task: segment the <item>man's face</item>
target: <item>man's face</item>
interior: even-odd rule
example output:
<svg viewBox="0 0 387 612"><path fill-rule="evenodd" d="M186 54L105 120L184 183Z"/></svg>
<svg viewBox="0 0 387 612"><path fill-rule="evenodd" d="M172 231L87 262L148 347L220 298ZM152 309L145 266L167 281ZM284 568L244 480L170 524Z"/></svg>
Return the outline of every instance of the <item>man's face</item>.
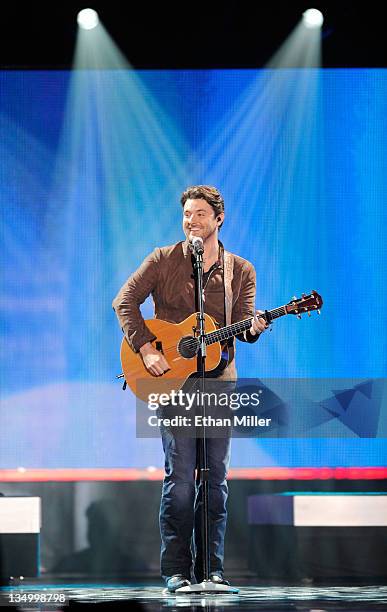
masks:
<svg viewBox="0 0 387 612"><path fill-rule="evenodd" d="M191 239L195 236L200 236L204 242L208 239L208 237L215 233L221 222L223 221L224 213L220 213L217 217L212 207L203 199L188 199L185 203L183 211L183 229L185 234L188 239ZM220 221L216 220L220 217Z"/></svg>

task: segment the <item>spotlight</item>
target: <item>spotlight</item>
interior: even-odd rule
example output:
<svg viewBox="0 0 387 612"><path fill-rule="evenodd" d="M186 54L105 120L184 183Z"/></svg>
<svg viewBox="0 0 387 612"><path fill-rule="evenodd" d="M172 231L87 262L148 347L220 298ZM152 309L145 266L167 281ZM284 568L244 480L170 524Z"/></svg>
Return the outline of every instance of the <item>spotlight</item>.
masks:
<svg viewBox="0 0 387 612"><path fill-rule="evenodd" d="M95 28L98 25L99 21L98 13L94 9L87 8L80 11L77 16L77 20L79 27L88 30Z"/></svg>
<svg viewBox="0 0 387 612"><path fill-rule="evenodd" d="M303 14L303 19L304 25L308 28L317 28L322 26L324 20L323 15L318 9L307 9Z"/></svg>

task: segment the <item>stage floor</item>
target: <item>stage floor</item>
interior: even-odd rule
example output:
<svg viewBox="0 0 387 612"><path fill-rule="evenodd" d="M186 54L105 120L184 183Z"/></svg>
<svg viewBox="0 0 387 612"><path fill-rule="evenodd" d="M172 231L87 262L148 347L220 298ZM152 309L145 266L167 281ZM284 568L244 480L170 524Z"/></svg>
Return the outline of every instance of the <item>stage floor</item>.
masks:
<svg viewBox="0 0 387 612"><path fill-rule="evenodd" d="M356 585L333 584L326 585L310 586L275 584L267 585L254 583L233 585L240 588L238 595L209 595L165 594L162 583L142 583L105 581L91 582L56 582L40 580L35 580L2 587L1 592L1 605L16 605L19 610L29 609L52 610L86 607L103 607L107 609L140 610L152 612L166 609L227 611L252 610L271 612L305 610L312 612L355 610L360 611L387 610L387 586L378 584ZM64 606L59 602L65 598L66 602Z"/></svg>

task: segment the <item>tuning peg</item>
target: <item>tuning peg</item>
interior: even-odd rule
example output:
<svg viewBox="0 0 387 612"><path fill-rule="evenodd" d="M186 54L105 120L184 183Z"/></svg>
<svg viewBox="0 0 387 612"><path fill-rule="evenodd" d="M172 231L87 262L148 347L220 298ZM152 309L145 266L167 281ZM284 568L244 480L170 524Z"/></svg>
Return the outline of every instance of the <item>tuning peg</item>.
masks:
<svg viewBox="0 0 387 612"><path fill-rule="evenodd" d="M294 295L291 299L295 301L297 300L297 297L295 296Z"/></svg>
<svg viewBox="0 0 387 612"><path fill-rule="evenodd" d="M311 316L311 312L309 310L308 313L307 313L309 317Z"/></svg>
<svg viewBox="0 0 387 612"><path fill-rule="evenodd" d="M301 319L301 314L298 314L297 317L299 319Z"/></svg>
<svg viewBox="0 0 387 612"><path fill-rule="evenodd" d="M317 312L319 316L320 314L320 310L318 308Z"/></svg>

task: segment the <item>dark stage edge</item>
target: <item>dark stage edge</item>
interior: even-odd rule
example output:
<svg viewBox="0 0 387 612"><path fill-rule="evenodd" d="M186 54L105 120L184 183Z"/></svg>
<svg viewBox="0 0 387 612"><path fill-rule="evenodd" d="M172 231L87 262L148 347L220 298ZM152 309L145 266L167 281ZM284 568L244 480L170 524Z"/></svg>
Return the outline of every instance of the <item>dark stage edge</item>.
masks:
<svg viewBox="0 0 387 612"><path fill-rule="evenodd" d="M51 604L30 605L20 602L17 609L22 610L32 609L47 610L68 610L72 608L96 608L128 610L141 610L152 612L162 610L210 610L214 612L246 610L252 610L272 612L279 611L304 611L315 612L352 610L361 611L387 610L387 586L383 584L346 585L345 583L318 585L270 584L254 580L236 581L232 584L241 590L238 595L208 595L164 594L164 585L155 581L148 583L141 581L135 582L99 580L94 582L90 580L61 582L54 579L27 580L12 586L2 586L1 591L1 605L5 605L11 596L35 593L42 595L64 593L66 597L66 606L55 606Z"/></svg>

